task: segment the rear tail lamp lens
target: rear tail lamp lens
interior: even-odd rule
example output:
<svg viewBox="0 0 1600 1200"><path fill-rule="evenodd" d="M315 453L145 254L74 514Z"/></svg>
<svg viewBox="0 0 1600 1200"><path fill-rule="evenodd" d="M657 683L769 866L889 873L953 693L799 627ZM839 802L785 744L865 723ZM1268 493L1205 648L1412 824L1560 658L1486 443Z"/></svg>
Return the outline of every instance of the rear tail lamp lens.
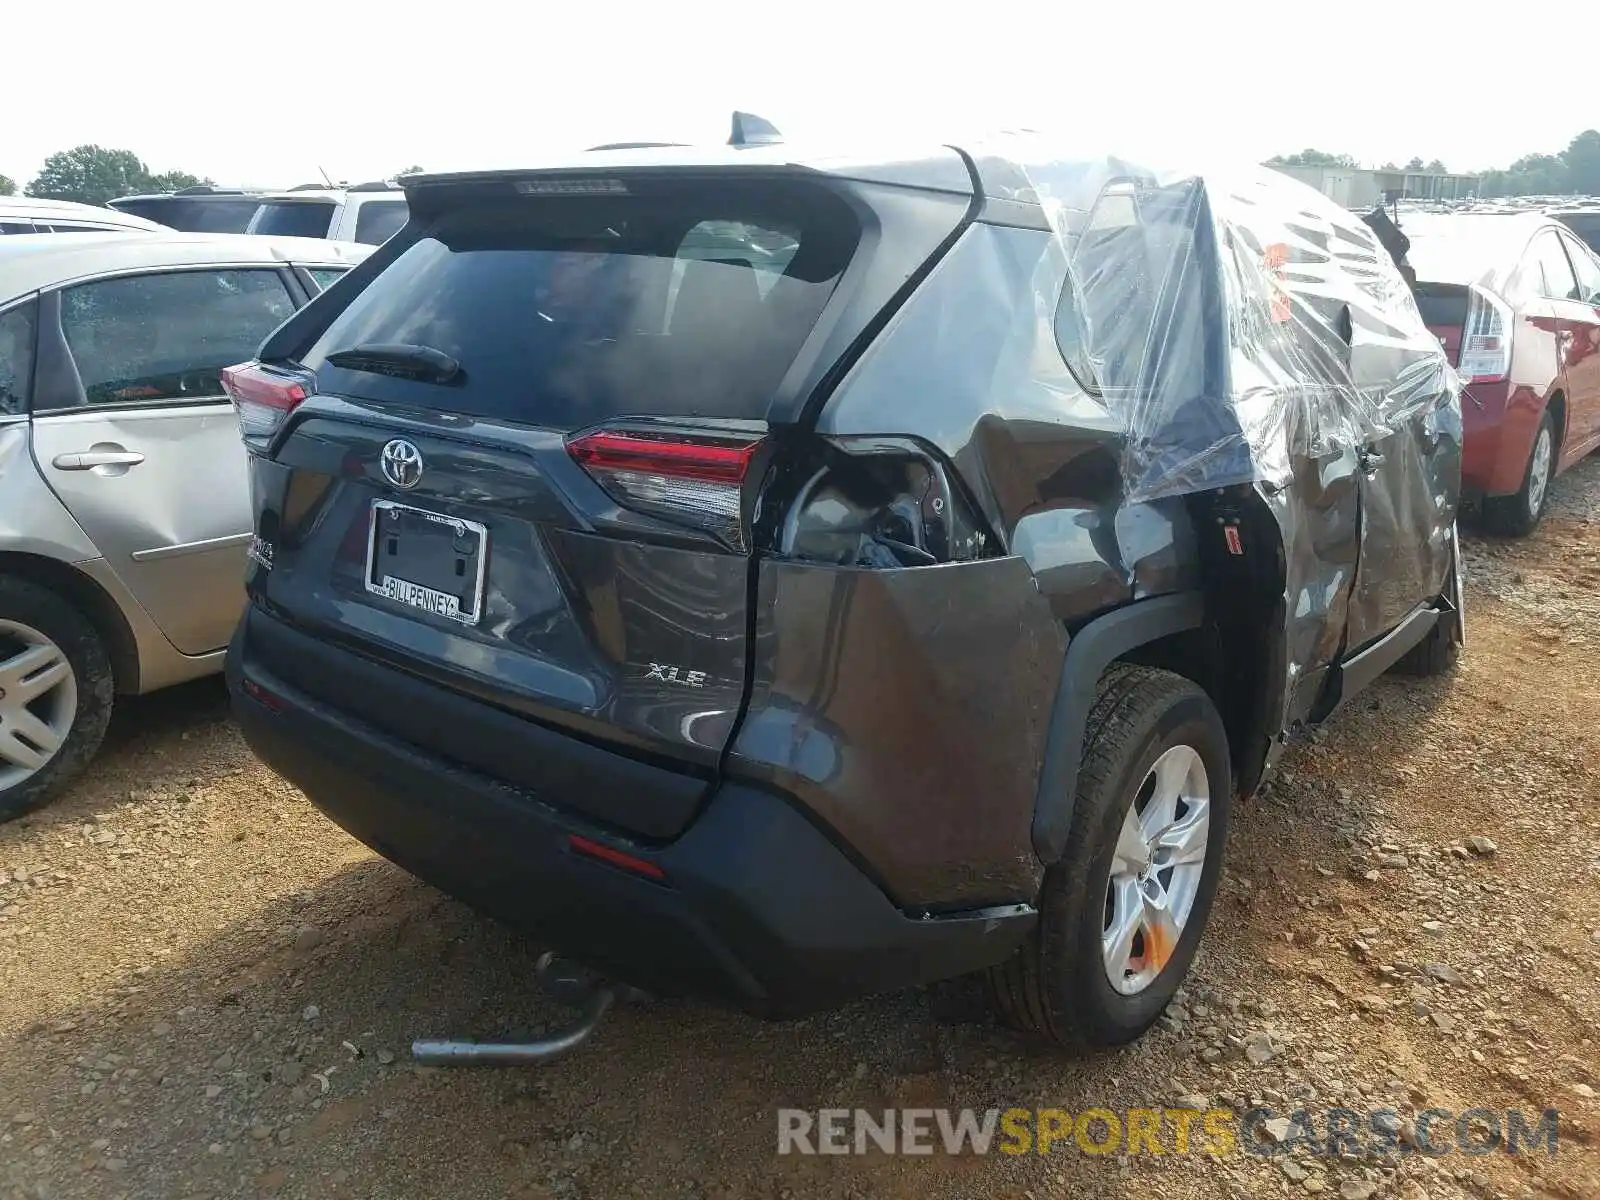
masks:
<svg viewBox="0 0 1600 1200"><path fill-rule="evenodd" d="M239 417L241 434L247 445L262 445L277 433L290 413L312 393L315 386L309 377L268 367L254 361L223 369L220 373L222 385L233 402Z"/></svg>
<svg viewBox="0 0 1600 1200"><path fill-rule="evenodd" d="M608 431L597 431L572 440L567 447L572 457L621 507L709 531L734 549L745 550L746 542L741 513L744 483L761 440L707 438Z"/></svg>
<svg viewBox="0 0 1600 1200"><path fill-rule="evenodd" d="M1509 309L1495 297L1475 288L1471 293L1466 320L1462 335L1458 371L1468 382L1497 382L1506 379L1510 366L1512 318Z"/></svg>

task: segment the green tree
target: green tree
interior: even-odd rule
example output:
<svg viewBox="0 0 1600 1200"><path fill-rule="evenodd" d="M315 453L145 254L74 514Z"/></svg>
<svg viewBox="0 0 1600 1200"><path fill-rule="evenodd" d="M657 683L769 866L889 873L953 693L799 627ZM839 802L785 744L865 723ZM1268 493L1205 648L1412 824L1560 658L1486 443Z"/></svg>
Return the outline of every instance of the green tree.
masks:
<svg viewBox="0 0 1600 1200"><path fill-rule="evenodd" d="M1334 154L1308 148L1295 154L1276 156L1268 160L1268 165L1277 166L1322 166L1354 168L1358 164L1352 156L1345 154Z"/></svg>
<svg viewBox="0 0 1600 1200"><path fill-rule="evenodd" d="M16 184L10 177L0 174L0 196L6 196L15 195L16 191Z"/></svg>
<svg viewBox="0 0 1600 1200"><path fill-rule="evenodd" d="M1428 162L1424 170L1435 173L1448 173L1448 169L1440 159L1435 159Z"/></svg>
<svg viewBox="0 0 1600 1200"><path fill-rule="evenodd" d="M414 165L396 173L392 178L399 178L404 176L424 173L425 169L420 166Z"/></svg>
<svg viewBox="0 0 1600 1200"><path fill-rule="evenodd" d="M184 171L153 172L131 151L86 144L53 154L47 159L39 174L28 186L29 195L100 205L118 197L137 193L174 191L209 181Z"/></svg>
<svg viewBox="0 0 1600 1200"><path fill-rule="evenodd" d="M1560 156L1566 170L1566 180L1568 188L1575 192L1600 196L1600 130L1591 129L1579 133Z"/></svg>
<svg viewBox="0 0 1600 1200"><path fill-rule="evenodd" d="M108 149L90 143L48 156L39 174L28 186L29 195L103 205L111 199L145 190L151 176L143 163L132 151Z"/></svg>
<svg viewBox="0 0 1600 1200"><path fill-rule="evenodd" d="M1544 154L1526 155L1506 168L1485 172L1480 178L1479 192L1485 196L1515 196L1560 194L1568 191L1568 174L1566 165L1559 156Z"/></svg>
<svg viewBox="0 0 1600 1200"><path fill-rule="evenodd" d="M148 176L146 190L153 192L175 192L193 186L214 184L213 180L196 176L187 172L179 171L170 171Z"/></svg>
<svg viewBox="0 0 1600 1200"><path fill-rule="evenodd" d="M1404 169L1410 171L1420 171L1425 169L1424 162L1420 156L1416 156L1409 160Z"/></svg>

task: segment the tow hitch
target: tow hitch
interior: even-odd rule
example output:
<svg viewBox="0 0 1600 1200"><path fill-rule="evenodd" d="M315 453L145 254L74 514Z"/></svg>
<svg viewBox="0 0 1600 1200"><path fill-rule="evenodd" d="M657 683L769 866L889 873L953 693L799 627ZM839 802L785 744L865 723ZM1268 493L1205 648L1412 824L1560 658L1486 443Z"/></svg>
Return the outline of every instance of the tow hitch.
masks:
<svg viewBox="0 0 1600 1200"><path fill-rule="evenodd" d="M413 1060L425 1065L447 1067L525 1065L550 1061L571 1051L587 1040L612 1006L621 999L643 999L643 993L607 982L578 965L558 958L547 951L536 963L536 978L541 988L556 1002L582 1009L579 1018L572 1024L537 1041L521 1043L500 1043L451 1040L417 1040L412 1043Z"/></svg>

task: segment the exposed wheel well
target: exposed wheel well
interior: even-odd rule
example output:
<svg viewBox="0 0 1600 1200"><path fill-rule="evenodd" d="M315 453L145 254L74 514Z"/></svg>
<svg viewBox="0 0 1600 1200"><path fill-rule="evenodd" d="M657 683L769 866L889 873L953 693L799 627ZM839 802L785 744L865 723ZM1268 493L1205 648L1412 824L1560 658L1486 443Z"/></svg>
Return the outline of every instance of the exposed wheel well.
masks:
<svg viewBox="0 0 1600 1200"><path fill-rule="evenodd" d="M28 579L57 593L76 606L91 623L104 642L119 693L137 692L139 686L139 662L136 639L125 618L111 598L92 578L68 564L42 556L17 552L0 552L0 573Z"/></svg>
<svg viewBox="0 0 1600 1200"><path fill-rule="evenodd" d="M1249 489L1237 488L1189 496L1190 515L1197 533L1205 613L1199 628L1168 635L1129 651L1124 660L1169 670L1192 680L1206 691L1222 716L1228 735L1238 794L1249 795L1260 782L1273 738L1278 734L1273 710L1281 701L1286 671L1284 639L1284 565L1280 529L1264 502Z"/></svg>
<svg viewBox="0 0 1600 1200"><path fill-rule="evenodd" d="M1240 644L1236 636L1231 647L1228 628L1215 623L1209 618L1202 628L1176 633L1138 647L1124 655L1119 661L1166 670L1191 680L1206 692L1222 717L1229 739L1229 748L1239 790L1248 793L1258 780L1266 754L1261 728L1261 689L1253 671L1246 675L1228 669L1228 663L1244 655L1260 655L1259 646Z"/></svg>
<svg viewBox="0 0 1600 1200"><path fill-rule="evenodd" d="M1547 411L1551 412L1555 439L1555 448L1557 455L1566 439L1567 427L1567 408L1564 394L1558 390L1552 394L1547 404Z"/></svg>

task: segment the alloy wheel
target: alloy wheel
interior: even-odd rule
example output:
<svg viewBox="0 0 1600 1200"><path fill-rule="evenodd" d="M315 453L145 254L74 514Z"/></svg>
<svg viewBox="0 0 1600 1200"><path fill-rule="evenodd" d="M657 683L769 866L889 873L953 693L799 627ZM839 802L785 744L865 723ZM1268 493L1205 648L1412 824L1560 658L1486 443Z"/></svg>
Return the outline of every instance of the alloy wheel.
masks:
<svg viewBox="0 0 1600 1200"><path fill-rule="evenodd" d="M1527 492L1529 516L1537 518L1542 511L1550 480L1553 457L1553 438L1548 425L1542 425L1538 433L1530 462Z"/></svg>
<svg viewBox="0 0 1600 1200"><path fill-rule="evenodd" d="M1207 856L1211 810L1209 776L1199 753L1187 744L1169 748L1152 764L1124 815L1106 889L1102 944L1104 966L1112 988L1124 995L1138 995L1153 983L1174 955L1199 893Z"/></svg>
<svg viewBox="0 0 1600 1200"><path fill-rule="evenodd" d="M16 786L46 767L69 737L76 716L78 700L76 675L64 651L42 631L20 622L0 619L0 792Z"/></svg>

